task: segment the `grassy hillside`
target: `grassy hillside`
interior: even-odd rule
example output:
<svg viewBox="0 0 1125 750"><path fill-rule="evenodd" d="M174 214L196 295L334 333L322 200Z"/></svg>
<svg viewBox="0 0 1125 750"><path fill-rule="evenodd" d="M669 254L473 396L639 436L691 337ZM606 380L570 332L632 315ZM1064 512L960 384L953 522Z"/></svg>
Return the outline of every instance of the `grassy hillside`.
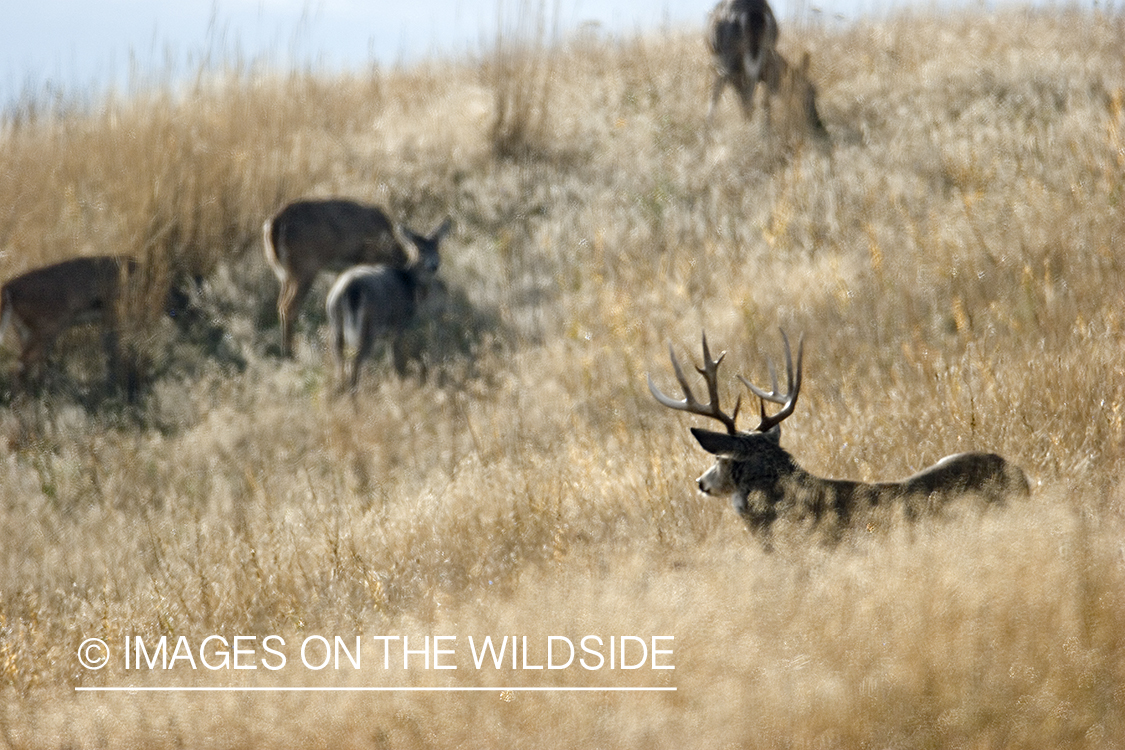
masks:
<svg viewBox="0 0 1125 750"><path fill-rule="evenodd" d="M861 747L1115 747L1125 732L1125 126L1125 24L1119 14L1016 11L897 17L836 29L790 23L781 34L787 55L809 49L830 145L807 141L786 117L744 124L729 92L710 135L703 132L709 67L698 29L619 41L585 37L554 48L512 37L483 59L332 77L247 70L203 71L194 85L107 99L84 111L32 107L9 114L0 134L0 278L78 254L129 252L149 268L125 339L142 385L133 402L110 391L89 329L60 341L55 370L30 394L0 375L0 745L16 748ZM904 476L956 450L995 450L1033 477L1033 496L981 514L965 509L909 526L891 515L831 546L796 529L767 554L725 501L698 496L693 479L711 463L687 430L702 421L661 408L646 391L645 373L673 391L667 345L696 360L701 328L726 356L725 398L733 402L736 372L762 382L782 328L806 335L805 386L782 442L814 474L872 480ZM443 284L413 342L428 375L397 379L386 360L367 368L356 400L335 396L323 337L325 277L303 310L295 360L277 357L276 283L260 252L260 223L285 202L305 195L346 195L378 203L421 231L452 215L458 227L444 245ZM480 692L83 692L124 687L490 688ZM551 635L578 644L597 635L602 668L545 669ZM362 643L362 666L305 667L299 645L318 663L319 637ZM194 315L173 322L158 315L164 290L196 278ZM529 644L515 668L472 659L484 636ZM84 669L77 656L85 638L102 638L113 654L106 669ZM675 692L534 692L541 687L675 687ZM136 668L138 637L157 667L162 636L172 668ZM237 670L214 637L246 637Z"/></svg>

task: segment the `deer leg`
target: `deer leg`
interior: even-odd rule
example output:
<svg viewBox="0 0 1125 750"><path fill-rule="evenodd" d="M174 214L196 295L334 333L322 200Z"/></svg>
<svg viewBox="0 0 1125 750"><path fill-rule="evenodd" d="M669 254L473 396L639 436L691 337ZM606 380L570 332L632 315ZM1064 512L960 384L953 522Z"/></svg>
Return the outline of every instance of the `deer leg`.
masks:
<svg viewBox="0 0 1125 750"><path fill-rule="evenodd" d="M20 362L17 374L18 379L24 383L30 382L38 377L42 371L42 366L53 344L54 335L45 333L29 333L23 342L21 353L19 358Z"/></svg>
<svg viewBox="0 0 1125 750"><path fill-rule="evenodd" d="M406 375L407 362L409 358L406 348L405 337L402 331L398 331L394 336L392 342L392 357L395 370L397 375L401 378Z"/></svg>
<svg viewBox="0 0 1125 750"><path fill-rule="evenodd" d="M354 395L357 389L361 358L358 350L346 352L340 369L341 379L341 387L346 389Z"/></svg>
<svg viewBox="0 0 1125 750"><path fill-rule="evenodd" d="M110 389L120 384L122 374L118 335L116 329L111 325L107 325L103 334L103 343L107 364L107 377Z"/></svg>
<svg viewBox="0 0 1125 750"><path fill-rule="evenodd" d="M775 52L764 56L759 71L758 78L765 90L763 94L764 100L763 104L765 124L768 132L772 129L772 101L780 96L783 97L784 106L787 107L792 98L794 76L792 69L781 55Z"/></svg>
<svg viewBox="0 0 1125 750"><path fill-rule="evenodd" d="M754 108L755 91L757 87L757 76L741 75L736 83L736 89L737 89L744 118L748 121L752 120Z"/></svg>
<svg viewBox="0 0 1125 750"><path fill-rule="evenodd" d="M352 358L352 368L350 374L350 387L353 393L355 392L362 363L369 356L374 344L377 332L373 323L365 317L358 322L359 340Z"/></svg>
<svg viewBox="0 0 1125 750"><path fill-rule="evenodd" d="M140 377L135 356L123 354L120 345L120 339L119 330L115 323L108 323L103 338L103 345L106 352L107 362L107 377L110 389L117 389L123 392L129 403L135 401L140 389Z"/></svg>
<svg viewBox="0 0 1125 750"><path fill-rule="evenodd" d="M713 122L716 110L723 91L728 82L727 77L720 73L716 75L712 88L709 108L707 118L708 126Z"/></svg>
<svg viewBox="0 0 1125 750"><path fill-rule="evenodd" d="M282 356L287 357L291 356L292 351L293 329L299 307L310 290L314 278L295 280L292 276L288 276L283 283L278 302L278 310L279 320L282 332Z"/></svg>
<svg viewBox="0 0 1125 750"><path fill-rule="evenodd" d="M337 383L341 391L345 386L346 342L342 311L334 307L330 312L329 320L330 326L330 337L329 346L332 352Z"/></svg>

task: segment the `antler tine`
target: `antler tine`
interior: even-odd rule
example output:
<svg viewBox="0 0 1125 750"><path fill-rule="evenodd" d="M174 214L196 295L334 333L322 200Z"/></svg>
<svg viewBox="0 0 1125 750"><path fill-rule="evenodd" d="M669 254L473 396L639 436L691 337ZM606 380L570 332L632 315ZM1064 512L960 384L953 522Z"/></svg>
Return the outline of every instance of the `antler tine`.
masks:
<svg viewBox="0 0 1125 750"><path fill-rule="evenodd" d="M719 397L717 375L718 367L726 356L726 351L721 352L717 358L712 361L707 341L705 331L702 331L702 345L704 361L704 368L696 367L697 371L704 376L707 387L710 404L715 413L707 415L722 421L728 430L729 434L737 434L736 422L741 406L741 393L736 398L736 402L733 412L729 417L723 413L719 407Z"/></svg>
<svg viewBox="0 0 1125 750"><path fill-rule="evenodd" d="M721 410L718 391L717 370L725 355L724 351L714 361L711 357L704 332L703 339L704 366L695 368L704 378L708 392L709 402L705 404L700 403L693 394L671 344L669 344L669 353L674 372L685 397L680 400L674 399L662 393L655 385L650 375L647 376L648 387L654 398L666 407L716 419L724 424L729 434L737 434L736 421L741 405L741 396L739 396L732 415L727 415Z"/></svg>
<svg viewBox="0 0 1125 750"><path fill-rule="evenodd" d="M694 411L698 406L684 376L671 344L669 344L669 353L675 375L685 394L684 400L676 400L662 393L655 385L650 374L646 375L650 392L658 402L667 407L685 411Z"/></svg>
<svg viewBox="0 0 1125 750"><path fill-rule="evenodd" d="M790 344L785 331L781 330L784 345L787 380L787 391L784 395L778 392L775 368L770 360L769 365L771 380L771 392L767 393L756 387L743 377L739 376L740 380L760 399L761 422L756 430L763 432L768 431L792 415L800 392L803 360L803 333L799 340L797 364L795 374L792 360ZM776 415L768 416L765 411L765 401L784 405Z"/></svg>
<svg viewBox="0 0 1125 750"><path fill-rule="evenodd" d="M706 338L705 331L702 334L702 347L704 364L703 367L696 367L697 372L704 376L710 403L717 408L719 401L717 378L717 373L718 367L726 356L726 351L721 352L717 358L712 360Z"/></svg>
<svg viewBox="0 0 1125 750"><path fill-rule="evenodd" d="M778 392L778 385L776 369L771 357L767 359L767 364L771 382L771 391L767 393L753 384L741 375L737 375L740 381L756 396L763 401L769 401L773 403L783 404L786 402L787 394L782 394ZM790 382L792 382L792 367L791 362L787 362L788 372Z"/></svg>

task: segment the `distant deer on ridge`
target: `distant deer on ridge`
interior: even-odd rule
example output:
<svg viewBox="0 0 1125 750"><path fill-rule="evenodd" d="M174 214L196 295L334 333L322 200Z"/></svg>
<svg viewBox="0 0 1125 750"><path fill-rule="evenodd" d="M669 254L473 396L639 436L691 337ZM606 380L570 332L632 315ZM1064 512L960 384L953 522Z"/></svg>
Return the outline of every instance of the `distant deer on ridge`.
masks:
<svg viewBox="0 0 1125 750"><path fill-rule="evenodd" d="M810 61L808 53L803 54L801 66L792 66L777 50L779 32L776 20L767 0L721 0L708 17L707 42L711 52L715 73L707 122L712 122L723 91L729 85L737 92L745 119L750 120L753 114L755 93L758 83L764 84L767 89L763 104L767 125L771 116L771 95L783 94L792 97L800 108L811 130L822 137L828 135L816 107L816 91L808 76Z"/></svg>
<svg viewBox="0 0 1125 750"><path fill-rule="evenodd" d="M712 360L705 334L703 338L703 367L695 368L704 378L708 393L708 404L700 403L693 394L672 348L669 348L673 370L685 396L681 401L662 394L649 375L648 386L655 399L666 407L715 419L725 425L726 433L691 427L691 432L703 448L717 457L715 464L698 479L699 490L709 495L730 496L734 507L751 529L767 537L772 523L782 516L793 520L834 521L840 529L861 512L882 506L899 505L909 518L939 511L944 505L965 494L976 494L990 503L1001 503L1008 496L1029 495L1029 480L1020 468L993 453L969 452L948 456L927 469L900 481L870 483L821 478L806 472L780 444L780 423L793 414L800 391L803 339L799 346L795 373L788 340L783 331L788 386L785 393L778 393L776 375L771 361L771 390L767 392L738 377L761 402L761 420L754 432L739 431L735 425L741 402L740 396L730 416L720 408L717 372L726 352ZM766 401L783 406L776 414L766 415Z"/></svg>
<svg viewBox="0 0 1125 750"><path fill-rule="evenodd" d="M282 335L281 352L288 357L292 350L294 324L301 304L320 271L327 270L339 272L358 264L383 264L404 269L409 262L408 254L388 217L381 208L345 199L299 200L289 204L263 224L264 254L281 285L277 306Z"/></svg>
<svg viewBox="0 0 1125 750"><path fill-rule="evenodd" d="M330 329L330 345L335 358L337 375L341 388L347 387L354 393L357 386L361 366L379 337L390 336L395 369L400 376L405 373L406 356L403 350L403 333L416 316L419 303L433 280L440 264L439 245L452 226L452 221L448 218L428 236L418 234L404 227L400 228L402 235L417 249L417 258L404 268L382 265L357 265L342 273L333 284L327 297L326 308Z"/></svg>

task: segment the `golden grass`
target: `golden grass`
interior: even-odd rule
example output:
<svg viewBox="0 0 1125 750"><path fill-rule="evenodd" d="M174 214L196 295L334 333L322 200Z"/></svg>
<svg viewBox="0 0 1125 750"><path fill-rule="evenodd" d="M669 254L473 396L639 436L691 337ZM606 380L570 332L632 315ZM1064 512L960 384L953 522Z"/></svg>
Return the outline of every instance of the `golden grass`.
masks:
<svg viewBox="0 0 1125 750"><path fill-rule="evenodd" d="M764 132L725 100L710 138L702 136L709 69L696 31L613 42L587 37L545 50L502 92L498 59L340 77L245 75L101 102L92 112L15 118L0 133L0 278L79 253L129 252L164 270L162 284L200 274L200 324L148 323L139 338L151 362L137 403L100 398L78 364L33 396L4 389L0 488L0 744L12 747L1115 747L1125 730L1125 365L1121 246L1125 233L1125 26L1118 14L1013 11L904 17L785 34L785 43L809 48L832 148ZM796 531L767 554L724 502L698 497L692 480L710 463L686 430L695 421L659 407L646 392L645 372L670 385L666 343L695 359L702 326L734 372L760 379L781 327L808 335L802 404L785 426L784 443L810 472L868 480L903 476L955 450L995 450L1024 468L1036 484L1031 498L994 510L855 532L834 548ZM417 338L430 377L395 380L386 363L367 369L357 401L333 397L317 302L305 306L295 361L276 359L275 283L257 247L261 221L287 199L340 193L376 202L423 230L452 213L458 224L444 251L445 290ZM473 670L466 639L523 635L539 650L550 635L586 636L674 636L671 670ZM270 636L284 637L290 659L285 670L124 670L124 639ZM166 685L268 687L446 686L495 688L481 693L87 693L74 688ZM382 669L378 635L457 636L457 671ZM315 671L299 666L294 646L310 635L363 637L363 668ZM675 686L661 693L501 692L501 687ZM118 657L103 671L83 670L76 656L82 640L103 638ZM501 143L496 125L515 95L531 128ZM56 352L62 363L88 332L76 331Z"/></svg>

